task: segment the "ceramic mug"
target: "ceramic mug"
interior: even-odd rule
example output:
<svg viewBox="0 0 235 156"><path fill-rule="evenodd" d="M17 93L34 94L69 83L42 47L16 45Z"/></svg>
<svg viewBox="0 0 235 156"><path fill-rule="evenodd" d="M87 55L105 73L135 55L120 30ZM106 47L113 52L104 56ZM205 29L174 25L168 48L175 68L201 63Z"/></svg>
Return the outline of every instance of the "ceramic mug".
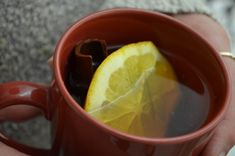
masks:
<svg viewBox="0 0 235 156"><path fill-rule="evenodd" d="M43 110L45 117L51 121L52 149L47 151L24 146L9 139L1 137L1 141L21 151L31 155L59 155L59 153L66 156L94 156L98 155L105 156L186 156L195 156L199 155L201 151L211 137L215 128L223 118L229 103L231 91L231 86L225 66L221 58L215 50L202 37L186 26L178 21L166 15L160 13L135 9L120 8L116 9L106 10L89 15L78 21L67 30L61 38L57 45L54 57L54 76L50 86L43 86L27 82L13 82L5 83L0 85L0 109L10 106L20 104L24 104L37 107ZM120 132L105 125L95 120L84 111L68 92L65 85L66 69L69 55L74 47L80 40L88 39L90 38L96 38L105 40L109 44L129 43L146 40L150 40L157 44L160 49L164 49L188 60L205 78L210 90L210 94L215 98L211 104L213 107L213 113L207 123L199 129L191 133L180 136L169 138L148 138L135 136ZM191 71L183 71L187 74Z"/></svg>

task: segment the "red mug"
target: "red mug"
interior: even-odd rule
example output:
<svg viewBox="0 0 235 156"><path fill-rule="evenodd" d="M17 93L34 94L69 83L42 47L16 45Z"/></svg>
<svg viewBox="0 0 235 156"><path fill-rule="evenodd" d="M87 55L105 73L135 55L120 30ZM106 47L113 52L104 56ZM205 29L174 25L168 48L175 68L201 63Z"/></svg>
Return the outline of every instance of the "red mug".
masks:
<svg viewBox="0 0 235 156"><path fill-rule="evenodd" d="M160 13L135 9L120 8L97 12L83 18L70 27L64 34L57 45L54 57L54 76L50 86L43 86L27 82L13 82L5 83L0 85L0 109L10 106L20 104L24 104L37 107L43 110L45 117L51 121L52 146L52 150L40 150L17 143L10 139L1 137L0 140L10 146L30 155L56 155L75 156L79 155L84 156L94 156L98 155L105 156L186 156L195 156L200 155L200 153L211 137L215 128L223 118L229 103L231 91L231 86L225 66L221 58L215 50L202 37L186 26L178 21L166 15ZM199 70L210 87L210 93L215 98L213 104L213 113L210 117L210 121L199 129L191 133L180 136L169 138L148 138L135 136L120 132L105 125L95 120L84 111L72 97L67 90L64 82L66 73L66 69L69 55L76 44L80 41L88 38L96 38L105 40L109 44L129 43L146 40L150 40L157 44L160 49L164 49L186 59L190 61L193 66ZM183 71L187 73L191 71Z"/></svg>

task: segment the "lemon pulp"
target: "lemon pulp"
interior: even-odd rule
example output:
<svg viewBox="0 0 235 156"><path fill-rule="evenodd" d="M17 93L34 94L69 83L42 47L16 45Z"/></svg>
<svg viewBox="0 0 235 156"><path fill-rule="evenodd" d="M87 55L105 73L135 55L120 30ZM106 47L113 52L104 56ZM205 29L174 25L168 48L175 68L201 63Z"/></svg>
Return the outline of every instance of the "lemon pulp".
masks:
<svg viewBox="0 0 235 156"><path fill-rule="evenodd" d="M164 136L169 118L170 114L174 107L179 93L175 74L170 64L151 41L146 41L129 44L119 49L108 56L101 64L96 71L89 87L85 104L85 110L92 116L98 120L112 127L121 131L136 135L149 137L158 136Z"/></svg>

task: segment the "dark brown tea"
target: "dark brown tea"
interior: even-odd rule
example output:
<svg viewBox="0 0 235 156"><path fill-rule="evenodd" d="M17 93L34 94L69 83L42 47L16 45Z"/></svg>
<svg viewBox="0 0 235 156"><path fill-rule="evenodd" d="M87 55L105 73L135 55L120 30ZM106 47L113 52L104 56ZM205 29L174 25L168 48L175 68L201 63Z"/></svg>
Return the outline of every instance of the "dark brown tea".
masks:
<svg viewBox="0 0 235 156"><path fill-rule="evenodd" d="M210 111L210 102L211 104L208 86L206 85L205 80L201 73L195 68L185 59L181 58L176 55L166 52L168 51L160 50L166 57L170 62L176 73L177 77L177 83L180 90L180 94L179 98L176 103L176 107L174 109L170 114L170 121L164 121L168 123L167 130L165 133L165 137L174 137L190 133L195 131L201 127L207 122ZM68 68L68 75L66 81L66 85L70 93L79 104L84 107L85 100L87 91L89 86L89 82L83 83L77 83L73 76L74 66L75 68L74 59L74 53L72 53L69 61ZM108 54L112 52L121 47L121 45L107 46L107 52ZM102 57L95 61L95 66L93 66L94 72L98 65L104 59ZM151 132L147 137L160 137ZM152 122L150 127L159 126ZM165 98L171 98L170 96Z"/></svg>
<svg viewBox="0 0 235 156"><path fill-rule="evenodd" d="M206 82L203 76L196 68L192 66L190 62L185 59L172 55L167 55L170 53L165 52L173 67L177 75L179 88L181 93L180 99L176 105L176 109L172 112L171 117L167 130L167 137L173 137L182 135L193 132L203 126L208 120L210 113L211 108L210 105L211 101L208 87Z"/></svg>

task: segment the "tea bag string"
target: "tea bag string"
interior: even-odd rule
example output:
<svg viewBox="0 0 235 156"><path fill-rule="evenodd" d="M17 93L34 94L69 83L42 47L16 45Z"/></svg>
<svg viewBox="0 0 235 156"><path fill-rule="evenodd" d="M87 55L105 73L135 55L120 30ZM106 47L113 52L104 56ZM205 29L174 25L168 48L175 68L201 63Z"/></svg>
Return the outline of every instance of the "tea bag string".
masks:
<svg viewBox="0 0 235 156"><path fill-rule="evenodd" d="M234 60L235 60L235 55L233 53L229 52L220 52L221 56L223 56L231 58Z"/></svg>

